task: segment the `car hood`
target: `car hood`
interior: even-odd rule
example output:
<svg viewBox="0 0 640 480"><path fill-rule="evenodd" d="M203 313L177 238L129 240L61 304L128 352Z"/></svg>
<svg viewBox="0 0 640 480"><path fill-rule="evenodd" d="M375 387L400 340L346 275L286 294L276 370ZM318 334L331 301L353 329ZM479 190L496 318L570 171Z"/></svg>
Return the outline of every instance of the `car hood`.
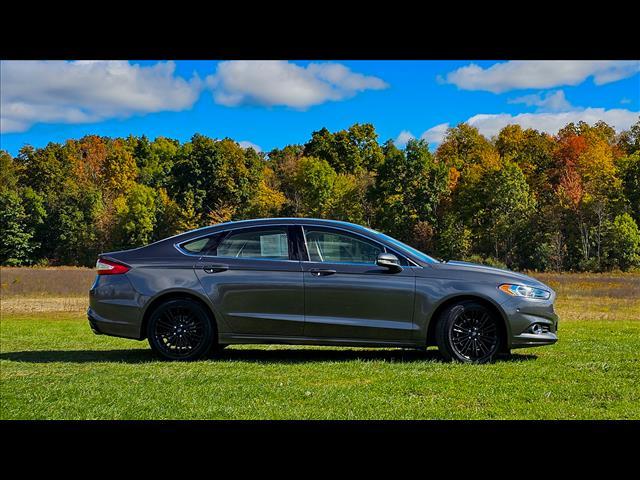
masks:
<svg viewBox="0 0 640 480"><path fill-rule="evenodd" d="M454 275L459 274L462 279L469 275L480 275L487 274L493 276L497 282L510 282L518 283L530 286L543 288L552 291L551 288L539 281L527 275L504 269L497 268L475 263L459 261L448 261L436 265L438 269Z"/></svg>

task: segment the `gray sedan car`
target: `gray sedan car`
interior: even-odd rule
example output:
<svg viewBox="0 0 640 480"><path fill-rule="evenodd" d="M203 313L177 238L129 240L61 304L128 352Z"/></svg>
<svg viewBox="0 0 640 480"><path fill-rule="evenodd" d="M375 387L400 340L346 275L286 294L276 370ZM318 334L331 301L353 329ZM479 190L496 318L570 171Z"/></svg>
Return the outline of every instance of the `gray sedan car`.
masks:
<svg viewBox="0 0 640 480"><path fill-rule="evenodd" d="M266 343L418 348L436 345L446 360L481 363L516 348L555 344L558 319L553 307L556 294L549 287L526 275L470 263L437 260L389 236L355 224L328 220L293 218L275 218L224 223L191 231L137 249L100 254L97 264L97 277L90 291L89 324L95 333L148 341L152 349L164 359L194 360L229 344Z"/></svg>

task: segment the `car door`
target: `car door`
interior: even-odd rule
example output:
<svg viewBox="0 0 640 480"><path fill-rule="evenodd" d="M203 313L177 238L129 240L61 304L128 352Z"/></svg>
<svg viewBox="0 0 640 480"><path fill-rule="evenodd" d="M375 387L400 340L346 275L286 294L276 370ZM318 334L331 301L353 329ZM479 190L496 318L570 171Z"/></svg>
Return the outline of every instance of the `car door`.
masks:
<svg viewBox="0 0 640 480"><path fill-rule="evenodd" d="M299 336L303 334L304 318L304 296L302 272L296 246L292 241L290 226L265 226L237 229L227 232L196 263L196 273L204 289L224 323L230 334L261 337L267 336Z"/></svg>
<svg viewBox="0 0 640 480"><path fill-rule="evenodd" d="M310 337L323 337L385 341L406 341L412 338L415 278L412 268L406 266L399 272L394 273L387 269L376 265L377 254L388 250L384 246L358 234L328 227L306 226L302 227L307 261L303 261L305 296L305 322L304 335Z"/></svg>

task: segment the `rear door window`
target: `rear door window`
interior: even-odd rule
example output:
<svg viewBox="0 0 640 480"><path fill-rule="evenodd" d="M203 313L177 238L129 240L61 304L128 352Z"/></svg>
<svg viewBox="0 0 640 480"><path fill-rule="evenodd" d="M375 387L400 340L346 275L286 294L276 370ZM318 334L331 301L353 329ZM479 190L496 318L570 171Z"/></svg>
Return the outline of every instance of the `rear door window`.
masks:
<svg viewBox="0 0 640 480"><path fill-rule="evenodd" d="M285 227L258 229L247 231L231 232L223 239L217 247L216 251L209 253L218 257L233 258L239 258L277 260L289 260L289 248L288 229Z"/></svg>

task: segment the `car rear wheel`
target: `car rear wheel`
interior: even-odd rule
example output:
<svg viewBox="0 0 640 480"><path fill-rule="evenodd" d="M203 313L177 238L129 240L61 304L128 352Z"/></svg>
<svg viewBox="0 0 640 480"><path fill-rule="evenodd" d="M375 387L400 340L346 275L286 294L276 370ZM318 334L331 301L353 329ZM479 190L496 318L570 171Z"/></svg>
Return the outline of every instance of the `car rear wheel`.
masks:
<svg viewBox="0 0 640 480"><path fill-rule="evenodd" d="M189 361L201 358L207 354L215 344L215 332L212 320L210 315L201 304L193 300L187 299L173 299L160 304L152 313L147 324L147 337L152 350L164 359Z"/></svg>
<svg viewBox="0 0 640 480"><path fill-rule="evenodd" d="M438 320L436 327L436 341L441 355L448 361L457 361L467 363L484 363L492 361L496 354L502 350L503 338L499 322L500 318L496 318L495 313L480 303L470 300L460 302L452 305L443 311Z"/></svg>

